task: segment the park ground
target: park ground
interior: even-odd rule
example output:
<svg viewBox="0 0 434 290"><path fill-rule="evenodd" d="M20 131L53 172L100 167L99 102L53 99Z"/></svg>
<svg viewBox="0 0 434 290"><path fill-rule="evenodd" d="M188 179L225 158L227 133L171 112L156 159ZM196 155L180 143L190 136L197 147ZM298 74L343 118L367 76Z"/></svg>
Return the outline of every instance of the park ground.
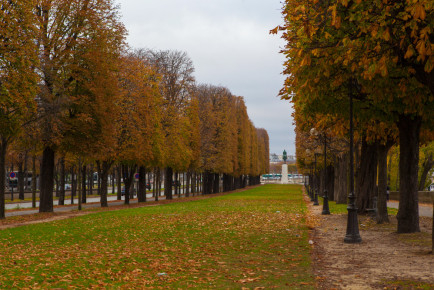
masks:
<svg viewBox="0 0 434 290"><path fill-rule="evenodd" d="M295 185L266 185L232 193L180 199L174 201L150 202L145 205L117 206L106 209L94 209L77 212L39 214L9 218L0 222L0 288L139 288L184 289L189 288L272 289L434 289L434 256L430 254L431 244L431 218L421 218L421 233L396 235L396 210L391 210L391 224L377 225L370 217L359 216L359 224L362 243L354 245L342 243L346 228L345 205L330 204L331 215L321 216L321 206L313 206L302 192L302 187Z"/></svg>

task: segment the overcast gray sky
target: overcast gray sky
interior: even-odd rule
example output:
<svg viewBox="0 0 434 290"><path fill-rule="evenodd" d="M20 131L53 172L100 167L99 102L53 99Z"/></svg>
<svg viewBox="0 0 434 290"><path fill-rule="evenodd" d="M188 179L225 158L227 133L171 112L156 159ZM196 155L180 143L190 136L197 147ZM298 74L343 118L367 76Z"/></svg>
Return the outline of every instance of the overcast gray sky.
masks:
<svg viewBox="0 0 434 290"><path fill-rule="evenodd" d="M129 33L127 40L132 48L148 48L162 50L178 50L185 51L193 61L195 69L195 76L198 83L202 83L225 86L235 95L244 96L249 115L255 126L267 129L270 139L270 152L281 154L285 148L289 155L295 155L295 135L291 117L292 109L288 101L281 101L277 95L283 84L284 78L281 74L283 68L284 56L278 52L285 45L278 35L269 35L269 30L282 23L280 11L281 7L280 0L115 0L121 7L122 20Z"/></svg>

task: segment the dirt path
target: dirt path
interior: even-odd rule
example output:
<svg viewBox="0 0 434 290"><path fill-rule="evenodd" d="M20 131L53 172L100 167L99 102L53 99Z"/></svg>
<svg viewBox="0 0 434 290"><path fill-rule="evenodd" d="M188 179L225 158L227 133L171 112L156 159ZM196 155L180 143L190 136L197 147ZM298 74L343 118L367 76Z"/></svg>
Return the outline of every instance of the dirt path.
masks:
<svg viewBox="0 0 434 290"><path fill-rule="evenodd" d="M313 247L314 271L317 278L319 289L416 289L419 284L434 290L434 257L431 253L431 232L432 218L424 217L420 220L421 232L413 234L396 234L397 221L395 217L390 217L392 223L384 225L378 225L371 219L365 216L359 216L360 232L362 243L358 244L347 244L343 242L346 233L347 215L321 215L322 206L313 207L309 201L309 208L319 219L319 225L312 231Z"/></svg>

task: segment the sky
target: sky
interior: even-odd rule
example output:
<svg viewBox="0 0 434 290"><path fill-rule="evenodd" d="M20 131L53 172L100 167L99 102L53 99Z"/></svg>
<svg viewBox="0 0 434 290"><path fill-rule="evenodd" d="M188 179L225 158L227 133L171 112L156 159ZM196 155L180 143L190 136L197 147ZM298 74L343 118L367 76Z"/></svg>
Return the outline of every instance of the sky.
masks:
<svg viewBox="0 0 434 290"><path fill-rule="evenodd" d="M284 149L291 155L295 155L295 135L291 117L292 109L289 102L281 100L278 96L279 90L283 87L284 77L281 73L283 69L284 56L278 52L284 47L284 42L278 35L270 35L269 31L278 25L283 24L280 0L115 0L120 6L121 19L128 31L127 43L133 48L148 48L158 50L177 50L186 52L194 64L196 82L227 87L235 95L244 97L250 118L256 127L266 129L270 138L270 153L282 154Z"/></svg>

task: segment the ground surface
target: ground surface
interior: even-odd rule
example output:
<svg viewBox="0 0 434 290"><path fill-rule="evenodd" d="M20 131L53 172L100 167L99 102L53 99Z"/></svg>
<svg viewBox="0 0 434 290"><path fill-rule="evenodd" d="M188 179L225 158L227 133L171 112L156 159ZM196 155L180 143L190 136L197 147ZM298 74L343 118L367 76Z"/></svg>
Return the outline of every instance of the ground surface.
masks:
<svg viewBox="0 0 434 290"><path fill-rule="evenodd" d="M343 242L346 233L347 215L343 214L321 215L322 207L309 205L310 210L319 218L319 224L312 233L314 242L313 246L314 272L319 282L318 288L325 289L434 289L434 257L431 253L431 232L432 218L421 218L420 224L422 232L413 234L396 234L396 218L391 216L391 224L378 225L371 219L365 216L359 216L360 227L359 227L362 244L347 244Z"/></svg>
<svg viewBox="0 0 434 290"><path fill-rule="evenodd" d="M178 199L185 202L171 202L162 206L148 206L112 211L92 210L98 213L73 217L73 212L70 216L55 214L49 218L50 222L3 229L0 233L0 289L70 289L74 288L83 289L100 288L115 289L270 289L314 289L316 281L312 274L311 249L309 242L309 229L306 225L307 209L302 197L301 186L293 185L269 185L210 198ZM5 220L11 220L30 217L15 217ZM35 217L48 218L48 216L36 215ZM21 221L36 223L36 218L32 221Z"/></svg>
<svg viewBox="0 0 434 290"><path fill-rule="evenodd" d="M310 221L312 247L313 271L317 284L314 288L321 289L434 289L434 255L430 255L432 218L420 218L421 233L401 235L396 234L396 219L391 216L391 224L378 225L367 217L359 216L362 243L353 245L343 243L347 221L346 214L334 214L326 216L321 215L322 206L313 207L311 202L305 200L312 215ZM125 208L125 206L116 206L109 209L98 209L90 211L42 214L10 218L0 221L0 229L71 218L91 213L95 211L105 211ZM249 284L254 277L248 277L236 281L239 286L253 286ZM146 204L151 206L182 201L181 199L172 201L150 202ZM304 285L301 281L298 286L312 288L312 284ZM194 197L190 201L203 199L207 197ZM129 206L133 208L143 206L138 204ZM282 224L282 229L288 230ZM293 274L295 278L298 274Z"/></svg>

